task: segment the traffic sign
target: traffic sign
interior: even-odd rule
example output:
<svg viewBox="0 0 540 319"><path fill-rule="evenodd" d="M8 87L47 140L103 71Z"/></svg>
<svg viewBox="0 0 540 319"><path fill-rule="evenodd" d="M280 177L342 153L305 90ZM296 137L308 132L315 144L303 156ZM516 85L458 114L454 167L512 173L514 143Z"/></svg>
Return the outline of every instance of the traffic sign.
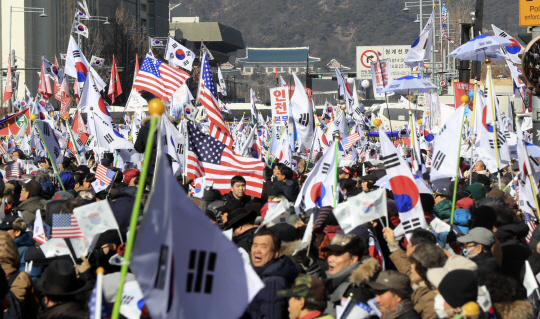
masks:
<svg viewBox="0 0 540 319"><path fill-rule="evenodd" d="M445 80L440 80L439 82L439 86L443 88L446 87L447 84Z"/></svg>
<svg viewBox="0 0 540 319"><path fill-rule="evenodd" d="M540 0L519 0L519 26L540 26Z"/></svg>
<svg viewBox="0 0 540 319"><path fill-rule="evenodd" d="M531 40L528 44L523 53L522 62L522 67L523 75L525 79L529 86L535 88L536 90L540 90L540 86L538 81L539 75L538 71L540 68L540 63L536 61L537 52L537 48L540 43L540 35Z"/></svg>

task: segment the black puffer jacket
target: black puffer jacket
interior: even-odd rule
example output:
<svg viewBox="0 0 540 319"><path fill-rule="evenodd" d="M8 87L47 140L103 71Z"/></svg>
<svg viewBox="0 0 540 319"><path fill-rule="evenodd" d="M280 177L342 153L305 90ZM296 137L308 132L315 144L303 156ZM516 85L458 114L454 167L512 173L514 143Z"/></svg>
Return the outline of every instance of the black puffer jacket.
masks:
<svg viewBox="0 0 540 319"><path fill-rule="evenodd" d="M255 297L247 308L247 313L254 319L279 319L288 317L288 301L283 297L278 297L277 292L280 290L289 289L298 274L298 270L290 258L286 256L279 257L281 258L274 259L262 267L253 267L263 282L265 286Z"/></svg>

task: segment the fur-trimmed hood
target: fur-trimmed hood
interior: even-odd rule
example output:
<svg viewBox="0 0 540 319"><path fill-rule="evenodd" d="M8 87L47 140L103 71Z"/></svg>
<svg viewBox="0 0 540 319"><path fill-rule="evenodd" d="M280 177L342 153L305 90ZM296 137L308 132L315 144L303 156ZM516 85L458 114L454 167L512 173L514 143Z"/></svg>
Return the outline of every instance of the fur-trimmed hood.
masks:
<svg viewBox="0 0 540 319"><path fill-rule="evenodd" d="M350 276L348 280L349 282L359 286L366 283L370 281L373 276L380 271L380 264L374 257L369 257L362 260L360 264L356 269L352 271Z"/></svg>
<svg viewBox="0 0 540 319"><path fill-rule="evenodd" d="M280 257L284 255L291 257L294 252L300 245L302 241L300 240L295 240L297 241L287 242L282 242L279 254L279 258Z"/></svg>
<svg viewBox="0 0 540 319"><path fill-rule="evenodd" d="M494 307L496 312L496 316L500 318L509 319L534 319L534 308L530 301L526 300L515 300L517 301L496 303L495 302Z"/></svg>

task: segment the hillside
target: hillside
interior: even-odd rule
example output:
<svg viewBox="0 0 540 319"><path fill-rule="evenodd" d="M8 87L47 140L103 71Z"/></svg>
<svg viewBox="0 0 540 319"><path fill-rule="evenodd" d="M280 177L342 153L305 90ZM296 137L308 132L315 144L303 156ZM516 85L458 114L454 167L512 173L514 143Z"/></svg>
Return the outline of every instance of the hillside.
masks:
<svg viewBox="0 0 540 319"><path fill-rule="evenodd" d="M416 8L404 13L404 0L240 0L215 0L211 2L194 0L182 0L183 4L190 8L193 16L199 16L201 21L216 21L235 28L241 31L246 45L254 47L267 47L310 46L310 55L321 58L321 64L325 64L334 57L347 66L355 68L355 47L359 45L412 44L419 34L419 25L413 22L416 18ZM516 36L519 30L518 25L518 1L498 0L487 0L484 9L484 29L492 23ZM451 7L451 2L461 2L465 0L446 0L447 7ZM450 34L455 40L459 40L459 34ZM463 9L469 12L474 11L474 7ZM241 51L238 56L244 56Z"/></svg>

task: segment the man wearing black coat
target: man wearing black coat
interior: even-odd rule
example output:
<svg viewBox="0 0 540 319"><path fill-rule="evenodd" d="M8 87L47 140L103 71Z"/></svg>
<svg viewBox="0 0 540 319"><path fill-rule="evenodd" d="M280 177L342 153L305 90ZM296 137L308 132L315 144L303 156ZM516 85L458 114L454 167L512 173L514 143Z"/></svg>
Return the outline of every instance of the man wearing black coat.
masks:
<svg viewBox="0 0 540 319"><path fill-rule="evenodd" d="M495 235L487 229L482 227L477 227L470 230L466 235L457 238L457 241L463 245L463 256L470 259L477 264L477 280L479 285L483 285L487 276L492 273L501 273L501 267L491 252L491 248L495 242Z"/></svg>
<svg viewBox="0 0 540 319"><path fill-rule="evenodd" d="M286 256L279 257L279 251L281 247L281 241L278 236L268 229L264 229L256 233L253 239L253 244L251 248L251 259L255 272L259 275L265 286L254 298L249 305L246 311L252 319L257 319L261 318L270 319L275 319L288 318L288 300L283 297L278 296L278 291L288 289L291 287L294 280L298 275L298 271L292 260Z"/></svg>
<svg viewBox="0 0 540 319"><path fill-rule="evenodd" d="M273 186L279 186L283 189L285 197L291 202L295 202L298 195L300 191L300 188L297 181L293 180L293 170L285 165L280 165L275 173L278 181Z"/></svg>

